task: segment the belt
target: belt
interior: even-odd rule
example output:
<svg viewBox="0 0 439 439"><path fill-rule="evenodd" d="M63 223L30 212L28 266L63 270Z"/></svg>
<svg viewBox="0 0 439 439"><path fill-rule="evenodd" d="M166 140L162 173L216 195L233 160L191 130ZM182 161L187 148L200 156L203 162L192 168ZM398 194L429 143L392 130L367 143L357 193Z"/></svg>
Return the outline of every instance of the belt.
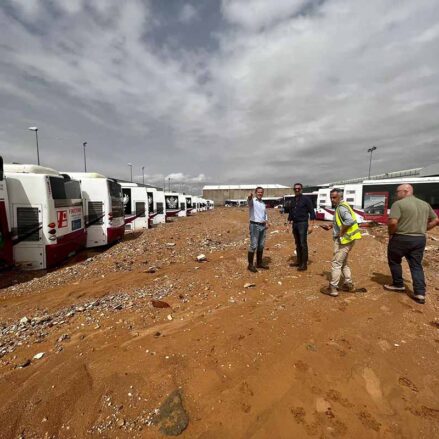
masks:
<svg viewBox="0 0 439 439"><path fill-rule="evenodd" d="M260 222L250 221L251 224L261 225L265 225L265 222Z"/></svg>

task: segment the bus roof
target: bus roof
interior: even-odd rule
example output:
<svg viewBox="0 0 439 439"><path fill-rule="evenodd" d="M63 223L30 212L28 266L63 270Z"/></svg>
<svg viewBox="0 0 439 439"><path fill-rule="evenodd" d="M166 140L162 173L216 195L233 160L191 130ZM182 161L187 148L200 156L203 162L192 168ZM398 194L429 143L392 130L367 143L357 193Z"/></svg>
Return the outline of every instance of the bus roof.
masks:
<svg viewBox="0 0 439 439"><path fill-rule="evenodd" d="M406 183L408 184L421 183L439 183L439 177L405 177L401 178L397 178L377 180L365 180L362 185L375 185L396 184L398 185Z"/></svg>
<svg viewBox="0 0 439 439"><path fill-rule="evenodd" d="M102 174L94 172L86 172L88 173L82 172L62 172L68 175L77 179L90 178L108 178Z"/></svg>
<svg viewBox="0 0 439 439"><path fill-rule="evenodd" d="M32 164L4 164L4 173L18 173L35 174L46 175L61 176L59 172L51 168L41 166Z"/></svg>

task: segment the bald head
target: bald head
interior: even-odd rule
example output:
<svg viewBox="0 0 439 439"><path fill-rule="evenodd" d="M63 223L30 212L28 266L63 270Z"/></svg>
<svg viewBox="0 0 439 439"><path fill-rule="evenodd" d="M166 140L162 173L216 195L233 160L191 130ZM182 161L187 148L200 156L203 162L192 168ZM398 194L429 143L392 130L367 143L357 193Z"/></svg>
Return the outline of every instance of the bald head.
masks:
<svg viewBox="0 0 439 439"><path fill-rule="evenodd" d="M397 195L397 198L400 199L413 195L413 187L409 184L402 184L398 186L396 191Z"/></svg>

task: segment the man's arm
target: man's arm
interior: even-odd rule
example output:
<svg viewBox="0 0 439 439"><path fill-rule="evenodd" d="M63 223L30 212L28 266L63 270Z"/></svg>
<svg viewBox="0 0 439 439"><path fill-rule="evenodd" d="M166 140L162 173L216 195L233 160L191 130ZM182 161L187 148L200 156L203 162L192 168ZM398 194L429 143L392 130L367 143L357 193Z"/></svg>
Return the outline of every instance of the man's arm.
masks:
<svg viewBox="0 0 439 439"><path fill-rule="evenodd" d="M439 225L439 219L434 211L430 205L430 207L429 220L427 224L427 230L431 230L432 229L436 226Z"/></svg>
<svg viewBox="0 0 439 439"><path fill-rule="evenodd" d="M248 207L249 206L253 205L253 194L254 193L250 192L247 199L248 203Z"/></svg>
<svg viewBox="0 0 439 439"><path fill-rule="evenodd" d="M340 233L339 234L340 237L345 235L350 226L351 226L356 222L348 209L341 205L337 207L339 209L339 213L341 221Z"/></svg>
<svg viewBox="0 0 439 439"><path fill-rule="evenodd" d="M394 218L389 218L388 223L388 233L389 235L393 235L396 233L398 224L398 219Z"/></svg>

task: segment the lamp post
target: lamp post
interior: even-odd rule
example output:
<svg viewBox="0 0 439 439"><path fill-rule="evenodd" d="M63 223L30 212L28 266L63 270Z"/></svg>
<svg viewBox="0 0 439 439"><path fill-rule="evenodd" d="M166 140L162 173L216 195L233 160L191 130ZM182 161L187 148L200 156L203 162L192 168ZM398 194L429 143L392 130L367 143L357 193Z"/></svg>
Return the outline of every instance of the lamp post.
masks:
<svg viewBox="0 0 439 439"><path fill-rule="evenodd" d="M371 167L373 151L374 151L378 148L375 146L372 147L368 149L368 153L370 153L370 159L369 168L368 179L370 179L371 171Z"/></svg>
<svg viewBox="0 0 439 439"><path fill-rule="evenodd" d="M86 141L84 142L83 143L83 148L84 164L84 172L87 172L86 154L86 149L87 143Z"/></svg>
<svg viewBox="0 0 439 439"><path fill-rule="evenodd" d="M29 127L28 129L35 132L36 140L37 158L37 164L40 165L39 151L38 136L38 127Z"/></svg>
<svg viewBox="0 0 439 439"><path fill-rule="evenodd" d="M142 181L144 186L145 182L145 178L144 169L146 167L142 166Z"/></svg>
<svg viewBox="0 0 439 439"><path fill-rule="evenodd" d="M132 174L133 165L132 163L128 163L128 165L130 168L130 180L132 183L133 179L133 172Z"/></svg>
<svg viewBox="0 0 439 439"><path fill-rule="evenodd" d="M168 177L168 191L171 192L171 182L170 184L171 179L172 178Z"/></svg>

